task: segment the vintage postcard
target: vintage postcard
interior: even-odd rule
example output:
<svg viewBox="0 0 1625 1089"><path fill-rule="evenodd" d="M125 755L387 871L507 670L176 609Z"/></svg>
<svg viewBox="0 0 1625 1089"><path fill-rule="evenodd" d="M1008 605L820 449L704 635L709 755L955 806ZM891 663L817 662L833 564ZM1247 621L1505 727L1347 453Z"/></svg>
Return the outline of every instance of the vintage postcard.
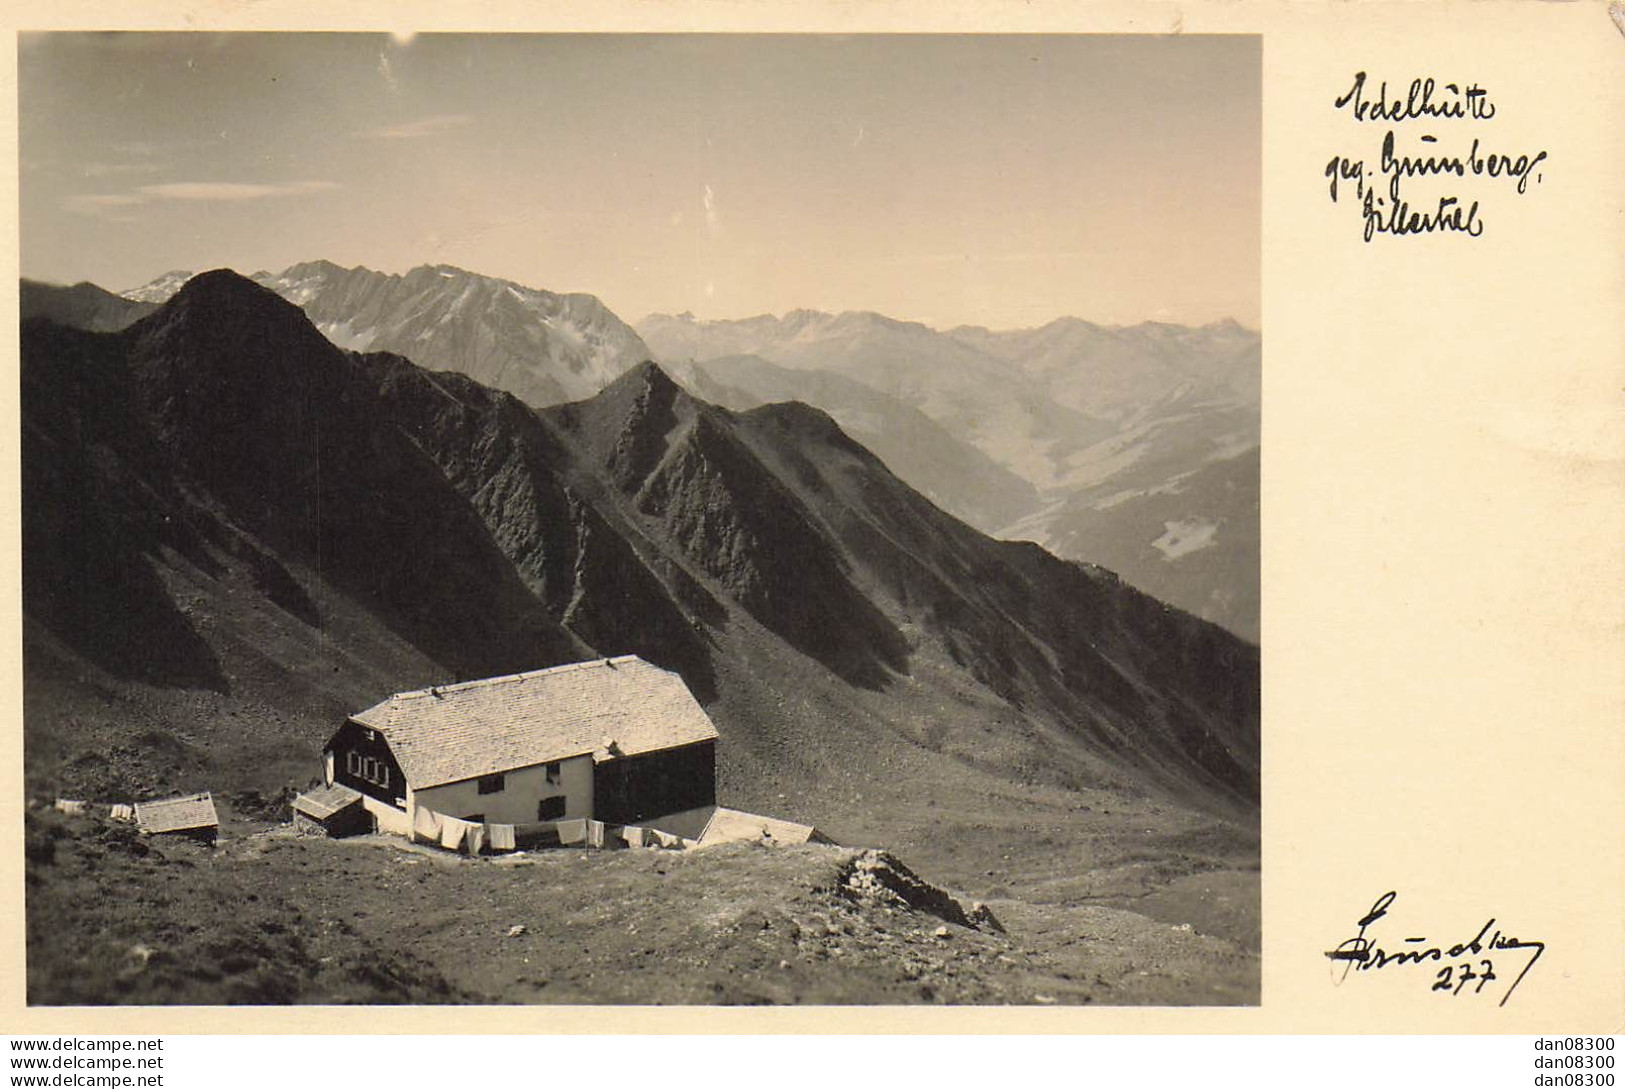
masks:
<svg viewBox="0 0 1625 1089"><path fill-rule="evenodd" d="M1604 5L991 5L969 8L798 5L348 10L315 23L298 7L70 6L48 20L15 19L15 397L8 398L14 590L6 914L17 954L2 997L19 1031L396 1032L603 1032L603 1008L635 1006L649 1031L1620 1032L1625 876L1625 489L1622 32Z"/></svg>

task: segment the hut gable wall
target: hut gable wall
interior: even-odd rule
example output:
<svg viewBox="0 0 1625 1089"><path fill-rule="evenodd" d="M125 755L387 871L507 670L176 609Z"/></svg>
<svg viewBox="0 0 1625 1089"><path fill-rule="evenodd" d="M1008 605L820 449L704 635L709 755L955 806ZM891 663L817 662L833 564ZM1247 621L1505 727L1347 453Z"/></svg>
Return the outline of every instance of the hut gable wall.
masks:
<svg viewBox="0 0 1625 1089"><path fill-rule="evenodd" d="M331 739L326 748L331 757L332 781L349 787L368 797L397 808L404 808L407 794L407 782L400 766L381 733L351 720L346 722Z"/></svg>

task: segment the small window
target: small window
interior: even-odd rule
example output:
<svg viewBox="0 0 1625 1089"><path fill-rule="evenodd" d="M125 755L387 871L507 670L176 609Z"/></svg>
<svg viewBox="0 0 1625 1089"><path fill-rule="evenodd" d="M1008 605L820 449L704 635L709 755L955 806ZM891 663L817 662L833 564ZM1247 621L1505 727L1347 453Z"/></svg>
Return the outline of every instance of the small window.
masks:
<svg viewBox="0 0 1625 1089"><path fill-rule="evenodd" d="M542 821L562 819L566 814L567 800L564 795L540 799L538 810L538 820Z"/></svg>
<svg viewBox="0 0 1625 1089"><path fill-rule="evenodd" d="M493 775L483 776L478 779L478 793L482 795L502 792L505 788L505 775L500 773Z"/></svg>
<svg viewBox="0 0 1625 1089"><path fill-rule="evenodd" d="M351 775L386 788L390 786L391 777L388 763L379 757L363 756L353 751L346 754L346 767Z"/></svg>
<svg viewBox="0 0 1625 1089"><path fill-rule="evenodd" d="M546 764L545 772L546 782L550 784L559 784L561 776L561 766L560 762L550 762Z"/></svg>
<svg viewBox="0 0 1625 1089"><path fill-rule="evenodd" d="M487 816L483 813L472 814L462 819L470 823L484 823Z"/></svg>

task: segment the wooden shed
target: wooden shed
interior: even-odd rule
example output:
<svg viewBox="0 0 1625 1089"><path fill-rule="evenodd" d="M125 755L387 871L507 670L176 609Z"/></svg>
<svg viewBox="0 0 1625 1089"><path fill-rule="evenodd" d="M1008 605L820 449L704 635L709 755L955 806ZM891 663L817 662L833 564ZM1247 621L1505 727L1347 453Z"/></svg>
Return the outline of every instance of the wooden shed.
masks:
<svg viewBox="0 0 1625 1089"><path fill-rule="evenodd" d="M372 828L372 818L363 805L363 797L359 792L340 784L333 784L298 795L292 804L294 828L301 834L339 837L369 832Z"/></svg>
<svg viewBox="0 0 1625 1089"><path fill-rule="evenodd" d="M217 838L219 819L210 793L206 792L135 804L134 811L136 822L141 832L151 835L164 834L182 835L204 842L212 843Z"/></svg>
<svg viewBox="0 0 1625 1089"><path fill-rule="evenodd" d="M729 842L752 842L772 846L790 846L809 843L830 844L835 842L813 826L725 807L712 805L672 814L646 822L649 827L680 837L701 848Z"/></svg>

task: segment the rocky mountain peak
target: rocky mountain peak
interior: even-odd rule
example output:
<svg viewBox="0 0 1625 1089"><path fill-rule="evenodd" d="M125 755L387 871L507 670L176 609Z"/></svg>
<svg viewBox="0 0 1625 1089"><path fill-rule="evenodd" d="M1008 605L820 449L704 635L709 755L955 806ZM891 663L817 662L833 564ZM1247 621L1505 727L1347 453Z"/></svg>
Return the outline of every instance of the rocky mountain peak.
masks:
<svg viewBox="0 0 1625 1089"><path fill-rule="evenodd" d="M296 307L284 301L274 292L229 268L218 268L192 276L169 301L178 306L202 306L229 305L269 306L277 309L298 311Z"/></svg>
<svg viewBox="0 0 1625 1089"><path fill-rule="evenodd" d="M155 349L181 340L197 348L250 360L267 361L295 354L332 351L331 345L318 332L300 308L269 289L229 269L215 269L190 278L159 310L131 327L129 332Z"/></svg>

